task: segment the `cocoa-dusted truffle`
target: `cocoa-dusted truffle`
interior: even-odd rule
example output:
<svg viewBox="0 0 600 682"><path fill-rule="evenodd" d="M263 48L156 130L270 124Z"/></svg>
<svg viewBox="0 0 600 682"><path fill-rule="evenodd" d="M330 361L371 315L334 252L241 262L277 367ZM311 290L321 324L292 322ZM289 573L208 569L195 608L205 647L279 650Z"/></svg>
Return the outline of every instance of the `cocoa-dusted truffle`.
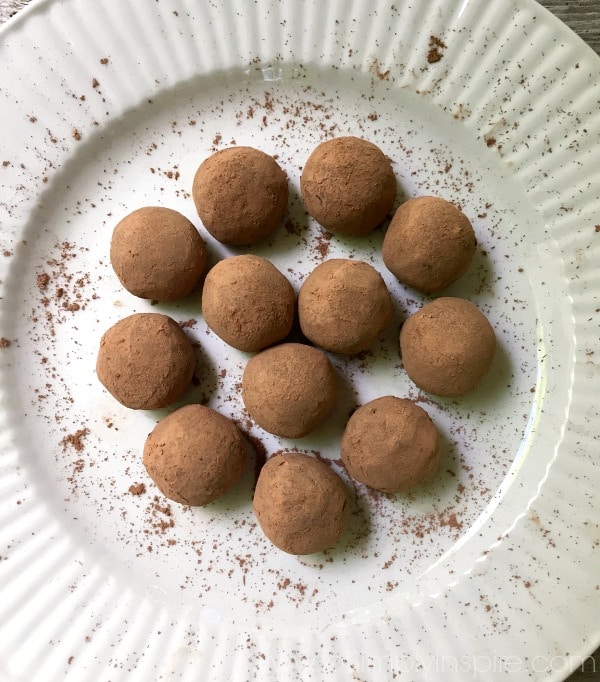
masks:
<svg viewBox="0 0 600 682"><path fill-rule="evenodd" d="M390 322L393 308L391 298L382 277L371 265L360 261L340 259L332 259L319 264L307 277L300 290L298 300L298 312L301 329L307 338L320 347L331 352L351 354L368 349L380 336Z"/></svg>
<svg viewBox="0 0 600 682"><path fill-rule="evenodd" d="M148 436L144 446L143 463L150 477L166 497L179 503L189 505L207 505L236 484L240 478L246 459L246 445L240 431L232 421L214 410L198 404L191 404L178 409L160 421Z"/></svg>
<svg viewBox="0 0 600 682"><path fill-rule="evenodd" d="M205 280L202 297L202 311L207 325L224 341L237 349L248 352L258 351L283 339L290 331L294 320L295 292L286 277L268 260L254 255L240 255L220 261L209 272Z"/></svg>
<svg viewBox="0 0 600 682"><path fill-rule="evenodd" d="M441 198L432 196L424 196L408 200L399 207L392 220L385 236L382 248L382 257L387 268L402 282L422 292L429 293L437 292L447 287L466 272L474 256L476 245L475 235L469 219L453 204Z"/></svg>
<svg viewBox="0 0 600 682"><path fill-rule="evenodd" d="M433 301L408 318L402 327L400 335L400 344L403 363L409 377L421 389L438 396L461 396L474 389L488 372L494 358L496 343L494 331L486 317L475 305L463 299L443 296Z"/></svg>
<svg viewBox="0 0 600 682"><path fill-rule="evenodd" d="M242 397L248 413L257 424L270 433L289 438L299 438L305 436L327 417L333 406L336 395L336 383L333 369L325 354L313 347L296 343L286 343L265 350L250 359L244 371L242 383Z"/></svg>
<svg viewBox="0 0 600 682"><path fill-rule="evenodd" d="M153 313L137 313L124 318L111 327L102 337L97 358L96 370L98 378L110 393L124 406L134 409L156 409L164 407L176 401L190 384L195 368L195 356L189 339L174 320L165 315Z"/></svg>
<svg viewBox="0 0 600 682"><path fill-rule="evenodd" d="M179 300L190 294L205 272L208 260L206 246L193 224L185 217L176 211L161 207L144 207L134 211L121 220L114 229L110 249L111 264L122 286L137 297L164 302Z"/></svg>
<svg viewBox="0 0 600 682"><path fill-rule="evenodd" d="M278 548L291 554L302 555L322 551L335 545L346 529L349 517L349 496L345 484L327 465L307 455L299 453L287 453L270 458L263 467L257 482L253 503L253 508L261 528L269 540Z"/></svg>
<svg viewBox="0 0 600 682"><path fill-rule="evenodd" d="M412 401L391 396L384 396L369 402L356 410L346 425L341 442L341 457L351 476L358 481L372 488L389 493L404 491L428 479L437 471L439 464L439 434L427 412Z"/></svg>
<svg viewBox="0 0 600 682"><path fill-rule="evenodd" d="M367 235L383 222L393 208L396 195L396 180L389 160L377 146L361 138L348 136L335 138L318 145L308 158L302 173L300 183L302 199L309 214L327 230L352 235Z"/></svg>
<svg viewBox="0 0 600 682"><path fill-rule="evenodd" d="M286 176L274 159L262 151L249 147L239 146L218 151L203 162L195 174L192 192L197 211L206 229L216 240L229 245L246 245L254 243L273 233L281 222L287 206L288 188Z"/></svg>

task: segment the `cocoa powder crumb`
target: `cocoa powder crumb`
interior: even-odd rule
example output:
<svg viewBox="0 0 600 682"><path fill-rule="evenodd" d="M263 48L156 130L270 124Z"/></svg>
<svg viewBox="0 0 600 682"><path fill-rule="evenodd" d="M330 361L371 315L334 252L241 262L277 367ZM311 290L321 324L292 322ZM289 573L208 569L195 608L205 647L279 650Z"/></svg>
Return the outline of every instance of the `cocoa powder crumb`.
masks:
<svg viewBox="0 0 600 682"><path fill-rule="evenodd" d="M84 440L89 433L89 428L81 428L74 433L66 436L60 441L63 451L66 451L67 447L71 447L77 452L81 452L84 448Z"/></svg>
<svg viewBox="0 0 600 682"><path fill-rule="evenodd" d="M92 87L94 88L98 88L100 84L98 80L95 78L93 78L92 81Z"/></svg>
<svg viewBox="0 0 600 682"><path fill-rule="evenodd" d="M330 245L331 235L328 233L322 233L317 236L315 249L322 259L325 259L329 251Z"/></svg>
<svg viewBox="0 0 600 682"><path fill-rule="evenodd" d="M197 320L195 319L190 319L185 321L181 321L178 323L181 328L189 328L193 327L197 324Z"/></svg>
<svg viewBox="0 0 600 682"><path fill-rule="evenodd" d="M82 136L81 135L81 134L75 127L72 132L72 136L76 141L80 141Z"/></svg>
<svg viewBox="0 0 600 682"><path fill-rule="evenodd" d="M488 137L486 141L486 145L489 147L491 147L495 145L497 141L496 138L492 137Z"/></svg>
<svg viewBox="0 0 600 682"><path fill-rule="evenodd" d="M85 461L82 459L78 459L73 462L73 474L77 474L82 472L85 466ZM72 482L72 477L68 480Z"/></svg>
<svg viewBox="0 0 600 682"><path fill-rule="evenodd" d="M146 491L146 487L144 483L140 483L138 484L134 484L129 487L128 492L135 496L143 495Z"/></svg>
<svg viewBox="0 0 600 682"><path fill-rule="evenodd" d="M12 342L4 337L0 337L0 348L2 348L2 349L10 347L11 343Z"/></svg>
<svg viewBox="0 0 600 682"><path fill-rule="evenodd" d="M458 521L455 514L452 513L447 517L440 516L440 526L448 526L455 529L462 529L462 522Z"/></svg>
<svg viewBox="0 0 600 682"><path fill-rule="evenodd" d="M105 65L109 63L109 59L106 57L102 58L101 57L100 62L101 64Z"/></svg>
<svg viewBox="0 0 600 682"><path fill-rule="evenodd" d="M45 290L50 280L50 276L46 273L41 273L37 275L37 286L40 291L41 291Z"/></svg>
<svg viewBox="0 0 600 682"><path fill-rule="evenodd" d="M438 62L443 58L443 54L442 50L446 48L445 44L442 40L435 36L431 35L429 41L429 50L427 54L427 60L430 64Z"/></svg>
<svg viewBox="0 0 600 682"><path fill-rule="evenodd" d="M10 165L10 161L6 160L2 162L3 167L8 167L6 166Z"/></svg>

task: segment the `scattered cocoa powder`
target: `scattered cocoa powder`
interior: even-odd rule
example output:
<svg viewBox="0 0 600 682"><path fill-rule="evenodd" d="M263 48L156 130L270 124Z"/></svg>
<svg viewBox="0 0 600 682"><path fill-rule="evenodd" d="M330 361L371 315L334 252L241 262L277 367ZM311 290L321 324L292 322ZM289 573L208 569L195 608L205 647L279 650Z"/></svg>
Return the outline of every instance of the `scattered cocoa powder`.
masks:
<svg viewBox="0 0 600 682"><path fill-rule="evenodd" d="M186 328L190 328L194 327L197 323L197 319L187 319L189 320L177 322L182 329Z"/></svg>
<svg viewBox="0 0 600 682"><path fill-rule="evenodd" d="M86 427L77 430L74 434L69 434L63 437L60 442L64 451L69 447L73 448L77 452L81 452L84 448L84 440L90 433L88 428Z"/></svg>
<svg viewBox="0 0 600 682"><path fill-rule="evenodd" d="M146 508L146 528L143 530L146 537L154 535L157 536L163 535L176 525L172 516L172 509L170 504L165 499L164 503L159 496L155 495Z"/></svg>
<svg viewBox="0 0 600 682"><path fill-rule="evenodd" d="M331 242L331 235L328 233L322 231L316 238L316 243L314 249L319 255L321 259L325 259L327 256L330 248Z"/></svg>
<svg viewBox="0 0 600 682"><path fill-rule="evenodd" d="M427 60L430 64L438 62L443 58L443 54L442 50L446 49L446 44L442 40L435 36L431 34L429 41L429 50L427 54Z"/></svg>
<svg viewBox="0 0 600 682"><path fill-rule="evenodd" d="M44 291L50 281L50 276L46 273L41 273L37 275L37 286L40 291Z"/></svg>

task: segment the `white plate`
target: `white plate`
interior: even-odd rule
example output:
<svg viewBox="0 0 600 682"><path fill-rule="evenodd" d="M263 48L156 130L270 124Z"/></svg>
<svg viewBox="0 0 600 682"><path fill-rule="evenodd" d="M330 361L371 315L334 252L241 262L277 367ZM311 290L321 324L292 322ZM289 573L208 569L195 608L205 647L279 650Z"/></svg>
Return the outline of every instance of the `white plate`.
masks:
<svg viewBox="0 0 600 682"><path fill-rule="evenodd" d="M1 349L0 590L0 672L5 680L389 679L402 672L410 680L563 679L599 643L598 382L600 95L599 59L561 24L532 2L357 2L296 0L229 4L171 0L143 4L116 0L38 2L4 27L0 52L1 309L0 335L11 343ZM181 211L198 224L189 190L196 167L214 148L246 143L278 155L293 188L289 222L270 243L251 249L272 259L296 285L323 258L352 255L379 266L399 305L393 327L373 352L348 362L336 357L342 396L333 420L314 435L296 443L268 437L247 421L237 388L246 356L229 349L205 329L196 296L180 305L153 307L121 290L107 260L111 230L120 217L143 204L162 204ZM294 447L335 461L343 422L354 404L388 392L420 399L445 435L445 460L439 477L409 495L381 496L356 486L351 528L339 549L301 559L276 552L262 536L251 515L253 464L237 490L204 510L168 505L145 475L139 452L159 413L131 413L109 397L93 374L100 333L127 313L163 310L180 321L197 320L187 331L198 342L203 378L186 399L205 401L235 418L271 452ZM297 199L299 172L309 152L321 139L353 133L377 142L392 159L404 196L434 192L458 203L472 219L480 246L473 268L449 293L469 297L490 316L501 346L491 375L477 392L462 400L433 400L418 393L403 374L396 351L400 317L422 305L423 298L393 282L380 260L381 230L367 240L324 237L303 214ZM432 35L443 41L439 61L427 61ZM143 481L147 492L136 497L128 488ZM209 239L214 258L225 251Z"/></svg>

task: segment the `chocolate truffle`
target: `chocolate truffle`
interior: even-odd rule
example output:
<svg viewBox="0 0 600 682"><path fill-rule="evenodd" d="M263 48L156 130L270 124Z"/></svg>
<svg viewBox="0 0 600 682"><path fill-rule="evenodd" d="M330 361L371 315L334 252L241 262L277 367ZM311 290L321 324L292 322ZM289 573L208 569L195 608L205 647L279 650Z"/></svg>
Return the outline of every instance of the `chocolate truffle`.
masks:
<svg viewBox="0 0 600 682"><path fill-rule="evenodd" d="M330 352L350 354L368 349L380 336L390 322L393 308L391 298L382 277L371 265L360 261L340 259L332 259L319 264L307 277L300 290L298 300L298 312L300 325L303 333L311 342Z"/></svg>
<svg viewBox="0 0 600 682"><path fill-rule="evenodd" d="M197 211L206 229L216 240L229 245L246 245L254 243L273 233L281 222L287 206L288 188L286 176L274 159L263 152L253 148L239 146L218 151L203 162L195 174L192 192Z"/></svg>
<svg viewBox="0 0 600 682"><path fill-rule="evenodd" d="M134 211L121 220L114 229L110 249L111 264L123 287L136 296L163 302L175 301L189 295L205 272L208 260L206 246L193 224L181 214L171 209L159 207L144 207Z"/></svg>
<svg viewBox="0 0 600 682"><path fill-rule="evenodd" d="M148 436L144 446L143 463L150 477L166 497L181 504L197 506L209 504L236 484L240 478L246 461L246 445L240 431L232 421L214 410L198 404L191 404L178 409L160 421Z"/></svg>
<svg viewBox="0 0 600 682"><path fill-rule="evenodd" d="M327 549L336 544L343 534L348 524L349 514L349 496L345 484L327 465L307 455L299 453L288 453L271 457L263 467L257 482L253 503L253 509L263 532L274 545L287 553L299 555L309 554Z"/></svg>
<svg viewBox="0 0 600 682"><path fill-rule="evenodd" d="M313 347L296 343L286 343L265 350L250 359L244 371L242 383L242 397L249 415L261 427L272 434L289 438L301 438L310 432L327 417L333 407L336 395L336 383L333 368L324 353Z"/></svg>
<svg viewBox="0 0 600 682"><path fill-rule="evenodd" d="M240 255L220 261L209 272L205 280L202 297L202 309L204 318L209 328L228 344L242 351L253 352L260 350L281 340L290 332L294 320L295 293L289 281L266 259L252 255Z"/></svg>
<svg viewBox="0 0 600 682"><path fill-rule="evenodd" d="M341 457L351 476L358 481L372 488L388 493L394 493L407 490L431 477L439 467L439 433L426 411L412 401L391 396L384 396L369 402L356 410L346 425L341 442Z"/></svg>
<svg viewBox="0 0 600 682"><path fill-rule="evenodd" d="M434 293L446 288L465 273L472 261L476 246L476 238L471 224L466 216L453 204L439 197L424 196L408 200L399 207L392 220L385 236L382 248L382 257L387 268L402 282L424 293Z"/></svg>
<svg viewBox="0 0 600 682"><path fill-rule="evenodd" d="M308 213L328 231L353 235L367 235L383 222L393 208L396 195L396 180L389 160L377 146L361 138L349 136L336 138L319 144L309 156L302 173L300 183L302 200Z"/></svg>
<svg viewBox="0 0 600 682"><path fill-rule="evenodd" d="M420 389L439 396L460 396L472 391L489 371L494 357L496 344L494 330L485 316L475 305L463 299L451 297L442 297L433 301L411 316L403 324L400 335L400 344L403 363L408 376Z"/></svg>
<svg viewBox="0 0 600 682"><path fill-rule="evenodd" d="M176 401L190 384L195 368L195 358L191 342L176 322L168 316L154 313L137 313L124 318L111 327L102 337L97 358L96 370L98 378L110 393L124 406L134 409L156 409L164 407Z"/></svg>

